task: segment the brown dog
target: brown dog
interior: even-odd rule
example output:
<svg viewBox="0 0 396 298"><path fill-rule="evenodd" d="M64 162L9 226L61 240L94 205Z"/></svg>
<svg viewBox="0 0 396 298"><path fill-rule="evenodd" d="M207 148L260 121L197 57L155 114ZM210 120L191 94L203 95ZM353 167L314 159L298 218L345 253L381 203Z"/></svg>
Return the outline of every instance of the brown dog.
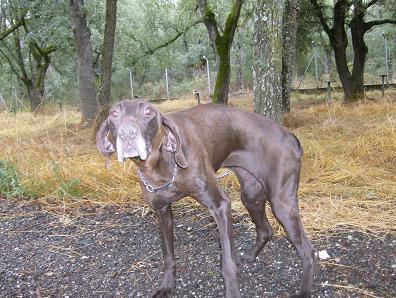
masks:
<svg viewBox="0 0 396 298"><path fill-rule="evenodd" d="M162 115L152 104L143 100L124 100L114 105L110 110L108 118L101 125L97 133L96 141L99 151L108 158L113 152L117 153L119 163L131 158L138 167L144 200L153 208L158 216L163 244L164 266L164 277L161 287L153 297L168 297L175 288L175 272L173 219L171 203L189 195L208 208L216 222L220 235L222 251L222 270L226 287L226 297L240 297L237 267L234 246L230 200L221 189L216 178L216 171L221 167L226 167L234 171L240 181L241 200L248 211L256 227L257 237L255 245L241 258L241 262L253 262L273 233L265 213L265 202L269 201L274 215L281 224L296 247L301 258L303 267L303 274L301 286L298 296L308 296L312 286L314 271L314 249L304 232L300 219L297 201L297 192L299 181L302 151L301 145L295 136L268 118L246 111L221 105L207 104L201 105L166 116Z"/></svg>

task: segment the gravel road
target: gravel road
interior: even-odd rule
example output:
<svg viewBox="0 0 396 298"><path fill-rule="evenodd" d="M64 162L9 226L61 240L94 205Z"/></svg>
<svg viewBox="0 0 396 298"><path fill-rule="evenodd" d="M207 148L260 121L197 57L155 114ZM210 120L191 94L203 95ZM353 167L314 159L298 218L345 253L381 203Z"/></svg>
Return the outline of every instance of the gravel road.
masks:
<svg viewBox="0 0 396 298"><path fill-rule="evenodd" d="M37 202L0 199L0 297L149 297L160 284L162 273L162 258L155 216L151 212L142 216L142 210L137 212L132 208L112 206L93 206L77 208L70 214L63 216L44 208ZM344 231L312 239L318 251L329 254L329 258L318 262L312 297L396 297L396 238L390 236L376 237L354 231ZM224 292L220 263L220 251L218 235L215 224L206 211L200 207L175 207L177 271L178 275L176 297L222 297ZM286 297L297 291L300 282L301 266L296 250L285 237L274 237L255 263L239 267L242 297ZM244 252L254 238L254 231L248 228L246 215L234 216L234 226L238 253Z"/></svg>

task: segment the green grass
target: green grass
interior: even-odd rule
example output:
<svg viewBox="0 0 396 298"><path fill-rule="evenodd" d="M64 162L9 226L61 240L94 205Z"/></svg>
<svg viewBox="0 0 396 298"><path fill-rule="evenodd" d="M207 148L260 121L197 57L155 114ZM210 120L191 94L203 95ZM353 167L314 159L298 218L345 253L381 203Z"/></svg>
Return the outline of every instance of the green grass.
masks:
<svg viewBox="0 0 396 298"><path fill-rule="evenodd" d="M16 169L14 165L10 162L6 160L0 160L0 195L7 198L22 197L28 194L27 193L26 190L20 185Z"/></svg>

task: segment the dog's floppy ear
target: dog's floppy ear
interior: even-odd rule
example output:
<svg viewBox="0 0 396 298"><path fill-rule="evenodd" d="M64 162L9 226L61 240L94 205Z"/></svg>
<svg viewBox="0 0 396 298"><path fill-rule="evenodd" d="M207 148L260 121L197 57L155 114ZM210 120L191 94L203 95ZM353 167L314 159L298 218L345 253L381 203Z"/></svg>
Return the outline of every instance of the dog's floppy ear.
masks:
<svg viewBox="0 0 396 298"><path fill-rule="evenodd" d="M106 118L101 124L96 134L96 144L99 152L106 157L106 168L110 167L109 166L109 159L111 155L111 154L115 152L116 148L115 142L109 126L108 120Z"/></svg>
<svg viewBox="0 0 396 298"><path fill-rule="evenodd" d="M175 162L182 168L186 168L187 166L187 162L182 149L181 147L182 143L179 132L178 131L177 125L170 119L164 116L162 116L162 122L165 127L167 130L166 136L164 141L163 142L162 147L163 145L164 150L175 153Z"/></svg>

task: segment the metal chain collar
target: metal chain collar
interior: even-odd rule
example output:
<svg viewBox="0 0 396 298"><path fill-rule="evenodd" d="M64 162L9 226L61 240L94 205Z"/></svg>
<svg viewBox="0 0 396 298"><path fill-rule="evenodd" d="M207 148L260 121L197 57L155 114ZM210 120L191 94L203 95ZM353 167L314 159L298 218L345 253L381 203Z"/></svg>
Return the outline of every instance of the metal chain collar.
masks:
<svg viewBox="0 0 396 298"><path fill-rule="evenodd" d="M148 183L144 175L140 169L137 172L141 180L147 191L151 193L158 192L164 189L166 189L172 186L177 174L177 165L175 162L175 165L172 177L170 181L158 187L154 187L154 186Z"/></svg>
<svg viewBox="0 0 396 298"><path fill-rule="evenodd" d="M173 184L177 175L177 165L175 162L175 165L171 180L168 182L158 187L154 187L154 186L148 183L144 175L140 169L137 172L141 180L147 191L151 193L158 192L164 189L170 188ZM217 178L218 180L229 174L230 174L231 170L226 170L225 172L217 176Z"/></svg>

